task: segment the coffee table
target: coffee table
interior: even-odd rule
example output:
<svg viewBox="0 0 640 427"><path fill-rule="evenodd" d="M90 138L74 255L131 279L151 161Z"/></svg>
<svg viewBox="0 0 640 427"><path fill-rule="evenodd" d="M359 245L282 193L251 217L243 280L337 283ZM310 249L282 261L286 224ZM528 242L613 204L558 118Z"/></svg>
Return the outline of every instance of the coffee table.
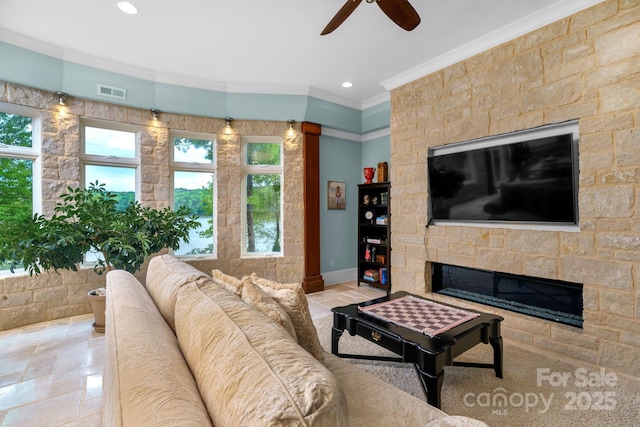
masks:
<svg viewBox="0 0 640 427"><path fill-rule="evenodd" d="M503 378L503 356L500 326L503 317L438 302L440 304L480 315L433 337L426 334L378 318L361 311L358 308L396 299L406 296L419 297L406 292L397 292L390 295L369 301L333 308L334 318L332 332L332 353L339 357L412 363L416 370L428 403L437 408L441 408L441 390L444 378L444 367L448 365L465 366L484 368L493 368L498 378ZM345 330L352 336L357 335L398 355L400 357L348 354L339 352L339 340ZM493 364L464 362L455 362L455 358L480 343L489 344L493 347Z"/></svg>

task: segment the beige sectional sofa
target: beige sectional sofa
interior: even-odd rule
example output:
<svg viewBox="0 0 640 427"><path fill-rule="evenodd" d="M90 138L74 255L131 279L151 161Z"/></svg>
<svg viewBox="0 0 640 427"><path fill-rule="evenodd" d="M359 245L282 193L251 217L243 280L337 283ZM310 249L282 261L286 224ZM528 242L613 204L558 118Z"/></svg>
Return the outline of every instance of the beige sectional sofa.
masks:
<svg viewBox="0 0 640 427"><path fill-rule="evenodd" d="M168 254L151 259L144 287L133 275L123 271L110 271L107 276L106 335L106 356L103 384L103 426L323 426L485 426L485 424L469 418L451 416L361 370L349 363L323 351L310 316L305 295L300 286L276 283L254 275L239 280L215 269L210 276Z"/></svg>

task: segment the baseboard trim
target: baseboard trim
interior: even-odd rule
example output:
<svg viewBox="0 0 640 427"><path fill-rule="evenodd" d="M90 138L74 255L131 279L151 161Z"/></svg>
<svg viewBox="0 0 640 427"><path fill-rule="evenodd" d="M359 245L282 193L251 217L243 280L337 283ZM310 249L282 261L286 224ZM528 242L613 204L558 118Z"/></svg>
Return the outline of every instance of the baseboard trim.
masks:
<svg viewBox="0 0 640 427"><path fill-rule="evenodd" d="M328 272L321 272L325 285L329 285L351 281L356 280L357 276L357 268L351 268L349 269L339 270Z"/></svg>

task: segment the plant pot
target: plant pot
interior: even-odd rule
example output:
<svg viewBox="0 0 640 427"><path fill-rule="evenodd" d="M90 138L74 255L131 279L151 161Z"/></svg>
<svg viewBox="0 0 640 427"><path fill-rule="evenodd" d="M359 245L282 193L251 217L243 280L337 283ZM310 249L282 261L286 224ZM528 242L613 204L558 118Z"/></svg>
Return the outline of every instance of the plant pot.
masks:
<svg viewBox="0 0 640 427"><path fill-rule="evenodd" d="M106 297L106 288L98 288L88 292L87 296L92 306L95 321L93 325L95 331L99 333L104 333L105 329L105 319Z"/></svg>

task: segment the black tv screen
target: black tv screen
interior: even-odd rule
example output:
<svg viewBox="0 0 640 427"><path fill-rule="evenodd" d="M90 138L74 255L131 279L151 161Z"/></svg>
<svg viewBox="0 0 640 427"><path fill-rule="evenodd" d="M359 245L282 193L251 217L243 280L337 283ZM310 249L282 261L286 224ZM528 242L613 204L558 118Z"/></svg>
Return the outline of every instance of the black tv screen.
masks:
<svg viewBox="0 0 640 427"><path fill-rule="evenodd" d="M428 177L430 204L430 223L469 222L488 223L578 225L578 121L573 121L509 134L431 148L428 154Z"/></svg>

